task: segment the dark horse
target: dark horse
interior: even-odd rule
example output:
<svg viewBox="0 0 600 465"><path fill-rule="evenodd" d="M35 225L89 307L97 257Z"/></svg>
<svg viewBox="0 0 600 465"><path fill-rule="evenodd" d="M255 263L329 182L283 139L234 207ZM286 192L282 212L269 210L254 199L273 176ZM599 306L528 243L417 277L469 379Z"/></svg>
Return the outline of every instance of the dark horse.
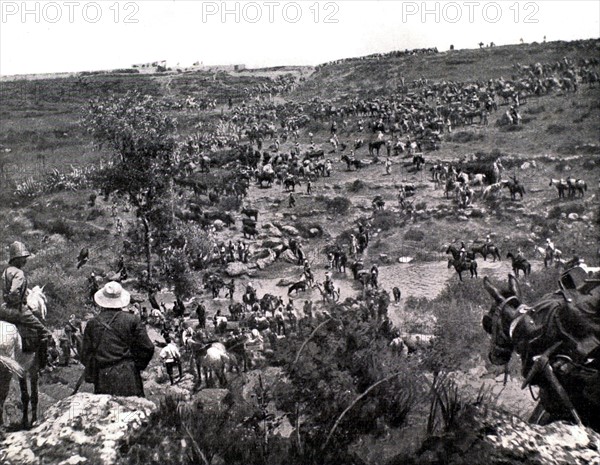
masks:
<svg viewBox="0 0 600 465"><path fill-rule="evenodd" d="M275 173L265 172L263 172L258 175L257 176L257 184L261 187L263 187L263 183L265 182L267 183L267 187L271 187L273 182L275 179Z"/></svg>
<svg viewBox="0 0 600 465"><path fill-rule="evenodd" d="M519 270L522 270L525 276L531 275L531 264L525 259L521 259L517 260L517 259L510 251L507 255L507 259L510 258L512 262L512 268L516 276L520 275L519 274Z"/></svg>
<svg viewBox="0 0 600 465"><path fill-rule="evenodd" d="M491 255L495 262L497 258L501 262L500 250L494 245L488 245L484 244L480 246L474 246L470 249L475 257L477 253L481 254L485 262L488 255Z"/></svg>
<svg viewBox="0 0 600 465"><path fill-rule="evenodd" d="M518 353L522 361L522 374L526 380L523 386L534 385L539 387L539 402L529 420L534 423L543 424L559 420L574 420L600 432L600 315L597 310L600 306L600 285L585 281L583 286L575 287L572 269L561 278L562 291L544 295L532 308L523 304L520 287L516 277L509 275L509 290L499 291L484 277L484 286L494 300L489 312L482 319L483 328L492 336L489 358L494 365L505 365L510 361L513 351Z"/></svg>
<svg viewBox="0 0 600 465"><path fill-rule="evenodd" d="M454 260L459 260L460 258L460 250L456 247L454 245L450 245L446 250L446 254L452 254ZM472 250L471 252L467 252L466 257L467 259L471 260L475 260L475 255Z"/></svg>
<svg viewBox="0 0 600 465"><path fill-rule="evenodd" d="M525 190L523 186L519 184L515 184L511 182L510 182L505 185L505 187L509 189L511 197L512 200L516 200L516 196L518 193L521 199L522 199L525 192Z"/></svg>
<svg viewBox="0 0 600 465"><path fill-rule="evenodd" d="M367 164L370 164L365 161L359 160L354 158L350 158L348 155L344 154L341 158L341 160L345 162L347 166L348 171L350 171L352 167L353 167L358 170L369 165Z"/></svg>
<svg viewBox="0 0 600 465"><path fill-rule="evenodd" d="M380 152L381 147L385 145L387 141L381 140L377 140L375 141L369 142L368 147L369 151L369 155L373 156L375 153L378 157Z"/></svg>
<svg viewBox="0 0 600 465"><path fill-rule="evenodd" d="M477 277L477 262L474 260L469 260L463 261L456 259L448 259L448 268L454 267L456 271L459 276L460 281L463 281L462 276L462 272L466 271L470 271L471 278Z"/></svg>
<svg viewBox="0 0 600 465"><path fill-rule="evenodd" d="M288 290L288 295L295 291L297 293L296 294L301 291L306 291L307 287L307 281L300 281L291 285Z"/></svg>

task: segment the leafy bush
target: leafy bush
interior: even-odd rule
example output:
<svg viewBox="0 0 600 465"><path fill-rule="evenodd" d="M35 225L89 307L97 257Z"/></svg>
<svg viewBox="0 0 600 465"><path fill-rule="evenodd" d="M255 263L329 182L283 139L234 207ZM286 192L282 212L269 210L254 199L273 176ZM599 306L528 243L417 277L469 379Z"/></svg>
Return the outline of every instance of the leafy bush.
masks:
<svg viewBox="0 0 600 465"><path fill-rule="evenodd" d="M459 132L453 133L446 136L445 135L445 139L451 142L460 143L466 143L474 141L482 141L486 136L482 133L478 133L463 131Z"/></svg>
<svg viewBox="0 0 600 465"><path fill-rule="evenodd" d="M403 239L418 242L422 241L425 237L425 234L423 230L419 229L411 228L405 234Z"/></svg>
<svg viewBox="0 0 600 465"><path fill-rule="evenodd" d="M358 179L357 179L352 182L346 184L346 187L349 192L355 193L359 192L365 188L366 186L364 182Z"/></svg>
<svg viewBox="0 0 600 465"><path fill-rule="evenodd" d="M240 198L233 196L228 196L220 199L219 205L222 211L236 211L240 209L242 202Z"/></svg>
<svg viewBox="0 0 600 465"><path fill-rule="evenodd" d="M345 214L349 209L353 205L349 198L343 197L336 197L332 199L328 198L325 200L326 208L329 213L340 215Z"/></svg>
<svg viewBox="0 0 600 465"><path fill-rule="evenodd" d="M381 211L374 216L372 220L372 225L375 230L381 229L381 231L388 231L396 227L398 224L399 219L396 213L389 211Z"/></svg>
<svg viewBox="0 0 600 465"><path fill-rule="evenodd" d="M544 105L539 105L537 106L529 107L526 109L525 109L524 113L531 114L536 114L545 113L546 109Z"/></svg>
<svg viewBox="0 0 600 465"><path fill-rule="evenodd" d="M502 126L500 130L504 132L518 132L523 130L525 126L521 125L511 125L513 124L510 125Z"/></svg>
<svg viewBox="0 0 600 465"><path fill-rule="evenodd" d="M547 127L546 132L550 134L561 134L569 130L566 126L558 124L552 124Z"/></svg>

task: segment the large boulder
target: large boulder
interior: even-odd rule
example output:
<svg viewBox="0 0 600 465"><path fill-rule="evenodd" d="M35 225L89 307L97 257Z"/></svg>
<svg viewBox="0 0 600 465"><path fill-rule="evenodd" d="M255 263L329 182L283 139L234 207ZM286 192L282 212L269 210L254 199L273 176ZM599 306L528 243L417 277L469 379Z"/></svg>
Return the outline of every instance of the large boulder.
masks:
<svg viewBox="0 0 600 465"><path fill-rule="evenodd" d="M282 233L279 229L271 223L264 223L262 227L263 229L268 230L268 234L272 237L280 238L283 234Z"/></svg>
<svg viewBox="0 0 600 465"><path fill-rule="evenodd" d="M52 406L45 412L44 419L39 425L28 431L9 433L0 444L3 465L40 465L48 462L50 457L53 464L62 465L84 463L91 463L89 459L93 457L93 463L110 465L117 462L117 443L133 430L139 428L156 407L154 403L146 399L137 397L116 397L108 395L96 395L88 393L81 393L65 398ZM81 450L85 450L85 458L79 455Z"/></svg>
<svg viewBox="0 0 600 465"><path fill-rule="evenodd" d="M264 258L263 258L256 260L257 267L262 270L266 268L270 265L275 262L276 258L277 258L275 253L269 249L264 249L268 251L268 255Z"/></svg>
<svg viewBox="0 0 600 465"><path fill-rule="evenodd" d="M241 262L232 262L227 265L226 271L225 269L226 274L230 277L237 277L242 276L248 274L248 266Z"/></svg>
<svg viewBox="0 0 600 465"><path fill-rule="evenodd" d="M300 235L299 231L298 229L294 227L289 225L284 225L286 226L282 226L281 230L287 234L292 236L296 236Z"/></svg>
<svg viewBox="0 0 600 465"><path fill-rule="evenodd" d="M283 251L283 253L281 253L280 258L289 263L293 264L297 264L298 260L297 258L291 250L288 249Z"/></svg>
<svg viewBox="0 0 600 465"><path fill-rule="evenodd" d="M271 249L275 249L279 247L284 246L285 244L284 240L276 237L270 237L266 239L265 239L261 242L261 246L264 248Z"/></svg>
<svg viewBox="0 0 600 465"><path fill-rule="evenodd" d="M452 428L442 436L428 439L421 449L418 459L414 463L434 465L443 464L452 465L467 464L504 465L521 465L526 463L532 465L600 465L600 435L590 429L559 422L544 426L529 424L511 415L488 408L469 405L465 407ZM388 465L406 463L401 456L389 461Z"/></svg>

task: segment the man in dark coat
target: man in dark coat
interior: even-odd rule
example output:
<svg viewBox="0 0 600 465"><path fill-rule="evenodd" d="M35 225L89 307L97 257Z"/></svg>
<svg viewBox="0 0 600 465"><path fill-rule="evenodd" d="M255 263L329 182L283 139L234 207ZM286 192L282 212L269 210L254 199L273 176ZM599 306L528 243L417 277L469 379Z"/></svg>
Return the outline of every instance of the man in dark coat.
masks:
<svg viewBox="0 0 600 465"><path fill-rule="evenodd" d="M202 302L199 302L197 307L196 310L196 316L197 314L199 328L200 328L204 329L206 325L206 311L205 307Z"/></svg>
<svg viewBox="0 0 600 465"><path fill-rule="evenodd" d="M93 380L95 394L109 394L119 396L135 396L144 397L143 385L140 372L147 367L154 353L154 345L149 338L144 325L138 316L121 310L130 303L130 294L122 288L120 284L114 281L108 283L94 295L94 299L97 305L102 309L101 313L87 324L84 334L82 360L87 372L95 364L97 368L88 376Z"/></svg>

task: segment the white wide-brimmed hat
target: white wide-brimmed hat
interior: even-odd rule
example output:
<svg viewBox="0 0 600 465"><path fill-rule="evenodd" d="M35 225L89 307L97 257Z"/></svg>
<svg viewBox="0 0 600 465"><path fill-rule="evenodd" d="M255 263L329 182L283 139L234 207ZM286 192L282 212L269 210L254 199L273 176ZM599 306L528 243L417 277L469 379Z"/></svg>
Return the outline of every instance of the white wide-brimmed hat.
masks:
<svg viewBox="0 0 600 465"><path fill-rule="evenodd" d="M116 281L109 282L101 289L94 294L94 299L97 305L104 308L123 308L130 304L130 293L123 289L121 285Z"/></svg>

